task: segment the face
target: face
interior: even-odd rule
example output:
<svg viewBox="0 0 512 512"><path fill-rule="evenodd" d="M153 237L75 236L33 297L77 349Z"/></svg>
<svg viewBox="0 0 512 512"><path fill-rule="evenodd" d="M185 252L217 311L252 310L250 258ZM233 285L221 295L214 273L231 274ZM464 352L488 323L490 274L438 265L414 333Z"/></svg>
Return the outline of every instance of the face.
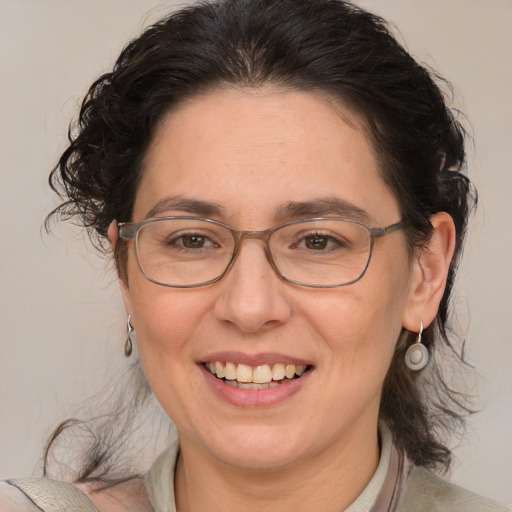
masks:
<svg viewBox="0 0 512 512"><path fill-rule="evenodd" d="M198 288L180 289L161 286L146 280L137 266L132 244L128 252L127 268L128 284L122 284L126 307L136 331L142 365L155 395L176 425L183 445L224 462L241 467L260 468L283 467L298 460L313 458L328 450L343 450L352 440L375 434L382 386L401 329L410 289L409 255L402 230L376 240L370 265L362 279L348 286L326 289L300 287L282 280L269 265L262 240L245 239L233 267L219 282ZM339 216L339 212L324 206L326 197L362 210L370 226L385 226L401 221L398 203L380 175L375 155L355 116L318 94L257 88L253 90L218 90L187 102L166 116L150 146L136 197L133 218L135 222L151 216L186 215L209 216L239 230L263 230L297 217L289 203L305 203L311 216ZM264 389L236 389L207 371L206 364L234 365L265 366L307 365L302 377Z"/></svg>

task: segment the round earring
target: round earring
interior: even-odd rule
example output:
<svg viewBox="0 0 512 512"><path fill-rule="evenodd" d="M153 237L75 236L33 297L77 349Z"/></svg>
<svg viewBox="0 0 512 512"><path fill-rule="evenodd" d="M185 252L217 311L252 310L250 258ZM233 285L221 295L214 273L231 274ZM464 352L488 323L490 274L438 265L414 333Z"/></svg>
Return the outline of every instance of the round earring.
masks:
<svg viewBox="0 0 512 512"><path fill-rule="evenodd" d="M427 348L421 342L423 330L423 325L421 322L420 329L416 342L409 347L406 352L405 357L405 363L410 369L414 371L418 371L423 369L427 366L429 359L429 354Z"/></svg>
<svg viewBox="0 0 512 512"><path fill-rule="evenodd" d="M130 357L132 353L133 347L132 336L134 332L134 328L131 324L131 315L128 315L127 320L127 336L124 347L124 353L126 357Z"/></svg>

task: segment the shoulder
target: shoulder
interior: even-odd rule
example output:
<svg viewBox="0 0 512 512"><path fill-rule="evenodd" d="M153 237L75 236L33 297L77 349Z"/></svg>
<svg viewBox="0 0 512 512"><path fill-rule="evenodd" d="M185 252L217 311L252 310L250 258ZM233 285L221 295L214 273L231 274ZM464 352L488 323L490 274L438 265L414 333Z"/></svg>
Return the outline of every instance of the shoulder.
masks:
<svg viewBox="0 0 512 512"><path fill-rule="evenodd" d="M95 488L94 486L80 485L80 488L87 494L89 498L101 512L151 512L152 508L148 498L145 484L143 478L133 478L108 488Z"/></svg>
<svg viewBox="0 0 512 512"><path fill-rule="evenodd" d="M79 512L98 512L97 508L87 496L73 484L42 478L24 478L20 479L13 479L0 482L0 512L41 512L59 512L63 510L73 510Z"/></svg>
<svg viewBox="0 0 512 512"><path fill-rule="evenodd" d="M0 512L93 512L147 512L152 510L148 500L143 480L136 478L106 489L99 489L89 485L76 485L71 483L42 478L24 478L0 481Z"/></svg>
<svg viewBox="0 0 512 512"><path fill-rule="evenodd" d="M407 479L398 507L396 512L497 512L511 512L512 508L480 496L451 483L439 477L430 471L422 467L414 466Z"/></svg>

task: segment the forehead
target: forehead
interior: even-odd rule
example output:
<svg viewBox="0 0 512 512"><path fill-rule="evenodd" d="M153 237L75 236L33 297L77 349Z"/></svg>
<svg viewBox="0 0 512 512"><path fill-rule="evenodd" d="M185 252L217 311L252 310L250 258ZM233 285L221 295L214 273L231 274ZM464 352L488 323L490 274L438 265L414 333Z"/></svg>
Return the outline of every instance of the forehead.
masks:
<svg viewBox="0 0 512 512"><path fill-rule="evenodd" d="M226 221L236 220L260 228L282 214L285 204L330 199L343 201L367 212L370 219L385 219L399 208L381 176L375 155L357 117L326 97L316 93L270 89L221 89L189 100L165 116L157 131L147 153L141 181L136 196L134 219L145 218L159 204L165 204L167 197L210 203L220 207L216 214ZM166 215L165 210L159 210L158 215Z"/></svg>

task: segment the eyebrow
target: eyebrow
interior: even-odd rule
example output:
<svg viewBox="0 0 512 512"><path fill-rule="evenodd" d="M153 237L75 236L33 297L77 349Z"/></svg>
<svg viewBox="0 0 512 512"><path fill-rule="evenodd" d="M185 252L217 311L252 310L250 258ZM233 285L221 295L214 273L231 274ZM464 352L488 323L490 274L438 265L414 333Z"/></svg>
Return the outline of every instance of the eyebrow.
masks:
<svg viewBox="0 0 512 512"><path fill-rule="evenodd" d="M290 201L278 207L275 212L275 216L278 221L283 221L303 217L320 217L333 215L368 223L374 219L363 209L343 199L334 197L328 197L326 198L320 198L307 201ZM218 204L206 201L178 196L169 196L156 203L146 214L146 218L150 218L155 217L173 210L192 214L204 217L223 217L224 208Z"/></svg>
<svg viewBox="0 0 512 512"><path fill-rule="evenodd" d="M223 207L215 203L178 196L171 196L163 199L156 203L146 214L146 218L151 218L170 211L171 210L175 210L205 217L218 216L222 216Z"/></svg>
<svg viewBox="0 0 512 512"><path fill-rule="evenodd" d="M291 201L279 207L276 211L276 217L280 220L285 220L289 218L306 217L320 217L334 215L363 222L370 222L374 219L365 210L345 200L334 197L328 197L326 198L320 198L309 201Z"/></svg>

